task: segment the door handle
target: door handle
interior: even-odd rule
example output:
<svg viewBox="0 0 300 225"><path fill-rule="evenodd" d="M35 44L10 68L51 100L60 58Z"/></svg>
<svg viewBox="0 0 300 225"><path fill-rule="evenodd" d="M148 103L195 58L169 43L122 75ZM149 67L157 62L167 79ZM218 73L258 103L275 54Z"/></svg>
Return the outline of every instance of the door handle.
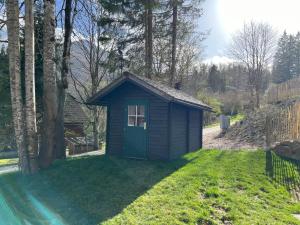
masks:
<svg viewBox="0 0 300 225"><path fill-rule="evenodd" d="M148 129L147 128L147 124L148 123L144 122L144 130Z"/></svg>

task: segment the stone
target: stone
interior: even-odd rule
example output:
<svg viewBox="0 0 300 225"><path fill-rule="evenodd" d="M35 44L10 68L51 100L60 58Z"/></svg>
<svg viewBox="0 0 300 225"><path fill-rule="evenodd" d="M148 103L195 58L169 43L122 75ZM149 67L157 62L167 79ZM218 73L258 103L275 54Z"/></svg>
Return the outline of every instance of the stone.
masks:
<svg viewBox="0 0 300 225"><path fill-rule="evenodd" d="M300 160L300 142L298 141L285 141L276 145L273 149L274 152L279 155L285 157L293 159Z"/></svg>

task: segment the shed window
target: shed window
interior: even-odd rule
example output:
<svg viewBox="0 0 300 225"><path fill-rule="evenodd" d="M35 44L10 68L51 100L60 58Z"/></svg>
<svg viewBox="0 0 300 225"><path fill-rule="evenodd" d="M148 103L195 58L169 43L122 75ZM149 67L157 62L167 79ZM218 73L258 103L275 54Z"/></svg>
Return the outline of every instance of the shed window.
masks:
<svg viewBox="0 0 300 225"><path fill-rule="evenodd" d="M144 105L128 105L128 126L140 127L144 127L145 117L145 109Z"/></svg>

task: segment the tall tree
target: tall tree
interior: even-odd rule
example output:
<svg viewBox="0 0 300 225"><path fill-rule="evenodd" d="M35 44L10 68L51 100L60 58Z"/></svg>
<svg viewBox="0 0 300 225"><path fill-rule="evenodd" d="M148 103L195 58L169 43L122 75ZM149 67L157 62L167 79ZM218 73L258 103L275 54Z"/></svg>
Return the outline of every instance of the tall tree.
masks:
<svg viewBox="0 0 300 225"><path fill-rule="evenodd" d="M214 65L210 68L208 76L208 83L209 87L214 91L212 92L224 92L226 84L225 85L224 73L222 78L222 76L216 65Z"/></svg>
<svg viewBox="0 0 300 225"><path fill-rule="evenodd" d="M56 147L56 123L58 110L57 95L56 65L55 62L55 0L44 0L44 16L43 39L43 89L44 87L43 94L44 113L43 122L43 134L42 147L40 151L40 167L47 167L51 164L54 159L54 155Z"/></svg>
<svg viewBox="0 0 300 225"><path fill-rule="evenodd" d="M300 32L298 32L295 37L295 64L296 76L299 77L300 75Z"/></svg>
<svg viewBox="0 0 300 225"><path fill-rule="evenodd" d="M71 35L73 27L72 18L72 0L65 0L64 31L64 38L63 49L62 62L61 75L60 79L57 79L58 86L58 91L57 95L58 101L58 109L56 125L57 144L54 158L61 159L66 158L65 144L64 135L64 111L65 95L65 91L68 87L69 66L70 62ZM76 5L78 0L75 0Z"/></svg>
<svg viewBox="0 0 300 225"><path fill-rule="evenodd" d="M37 155L38 153L37 148L37 137L36 114L36 107L35 84L35 76L34 72L35 70L34 61L35 63L34 57L35 53L34 48L34 18L33 7L34 3L33 0L25 0L25 81L26 103L26 116L27 146L29 157L29 168L30 172L34 173L38 170Z"/></svg>
<svg viewBox="0 0 300 225"><path fill-rule="evenodd" d="M295 35L288 35L286 31L285 31L278 41L276 52L274 56L273 69L273 82L278 83L284 82L288 80L299 76L300 74L300 33L294 36Z"/></svg>
<svg viewBox="0 0 300 225"><path fill-rule="evenodd" d="M72 61L74 66L71 70L71 77L77 93L82 103L87 99L97 93L102 85L106 83L110 78L110 75L113 75L117 69L115 68L119 59L116 55L117 51L117 42L118 38L116 30L117 23L115 18L112 15L115 11L113 3L104 4L100 2L96 2L89 0L85 1L80 1L78 4L78 14L75 20L74 27L76 31L74 35L77 41L73 43L73 47ZM93 135L94 149L99 150L100 115L102 111L102 107L92 106L87 106L91 114L91 120Z"/></svg>
<svg viewBox="0 0 300 225"><path fill-rule="evenodd" d="M243 28L233 36L233 41L230 50L231 55L237 60L244 64L248 70L248 80L250 92L251 96L250 105L259 108L260 106L260 96L262 80L263 73L266 68L273 57L276 37L275 33L270 25L262 23L249 22L251 23L245 24Z"/></svg>
<svg viewBox="0 0 300 225"><path fill-rule="evenodd" d="M24 125L25 118L23 108L22 95L21 88L20 65L20 52L19 29L19 6L17 0L6 0L7 20L8 47L9 63L10 82L11 94L11 100L13 117L14 127L15 134L19 157L19 165L23 173L28 173L29 171L28 155L26 150L25 133L25 123Z"/></svg>
<svg viewBox="0 0 300 225"><path fill-rule="evenodd" d="M176 77L176 57L177 39L177 20L178 8L178 4L177 0L172 0L172 8L173 6L172 13L172 48L171 65L170 80L169 85L172 86L173 86L175 75Z"/></svg>
<svg viewBox="0 0 300 225"><path fill-rule="evenodd" d="M145 61L146 73L146 77L147 77L151 79L152 75L153 63L153 14L154 0L146 0L145 5Z"/></svg>
<svg viewBox="0 0 300 225"><path fill-rule="evenodd" d="M3 135L0 135L0 140L1 146L0 148L10 147L11 148L16 148L15 144L15 140L13 128L12 111L10 96L10 88L9 81L10 83L9 70L9 66L7 49L3 44L0 51L0 94L1 98L0 115L0 133Z"/></svg>

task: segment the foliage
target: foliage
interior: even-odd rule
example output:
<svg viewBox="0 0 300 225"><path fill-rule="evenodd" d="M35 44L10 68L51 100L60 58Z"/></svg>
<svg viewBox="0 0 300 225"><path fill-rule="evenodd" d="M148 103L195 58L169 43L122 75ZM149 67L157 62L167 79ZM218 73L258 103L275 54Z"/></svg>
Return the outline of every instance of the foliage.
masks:
<svg viewBox="0 0 300 225"><path fill-rule="evenodd" d="M244 93L239 93L236 91L227 91L227 92L222 94L219 98L222 103L221 108L221 110L222 114L229 115L234 115L243 112L243 105L248 103L242 98L245 98L243 94Z"/></svg>
<svg viewBox="0 0 300 225"><path fill-rule="evenodd" d="M201 100L204 103L212 107L213 113L211 112L204 112L203 117L204 125L207 125L215 123L218 119L218 117L221 113L221 106L222 104L217 98L202 91L199 91L197 94L197 98Z"/></svg>
<svg viewBox="0 0 300 225"><path fill-rule="evenodd" d="M193 65L197 62L202 52L201 43L206 36L205 32L199 32L196 25L198 20L202 14L202 0L193 0L188 2L182 1L176 1L178 10L177 25L177 38L176 61L176 73L175 82L186 82L193 69ZM161 1L152 1L156 3L153 7L153 13L154 17L153 26L153 71L154 79L168 81L171 70L171 51L172 46L171 42L172 34L172 25L173 1L167 0ZM126 58L129 60L127 65L130 71L141 75L145 69L143 58L145 58L144 43L143 39L141 38L132 45L127 51ZM144 20L142 16L138 18L139 23L142 25L138 32L143 37L144 33L143 20ZM142 14L144 9L142 7Z"/></svg>
<svg viewBox="0 0 300 225"><path fill-rule="evenodd" d="M9 72L8 69L9 69L8 62L8 56L6 52L6 50L4 46L2 46L0 53L0 94L1 98L0 113L0 149L2 149L2 147L14 147L14 140L13 133L14 135L12 124L12 113L11 109L10 88Z"/></svg>
<svg viewBox="0 0 300 225"><path fill-rule="evenodd" d="M275 56L274 55L273 76L273 81L276 83L280 83L296 77L299 77L300 73L300 32L299 32L295 35L288 35L286 31L285 31L279 40Z"/></svg>
<svg viewBox="0 0 300 225"><path fill-rule="evenodd" d="M12 222L12 224L20 224L20 219L35 224L43 223L50 221L54 224L179 224L222 224L226 223L237 224L260 224L263 220L263 224L300 224L291 214L300 212L300 204L293 201L283 182L277 182L276 176L286 176L288 167L294 173L299 174L298 170L285 164L285 160L279 158L274 165L265 151L229 151L205 150L188 154L180 159L170 162L141 161L104 156L71 159L57 162L50 168L27 178L17 173L0 175L0 202L1 206L0 217L1 221ZM273 166L276 173L270 174ZM289 182L293 181L294 177L289 176Z"/></svg>
<svg viewBox="0 0 300 225"><path fill-rule="evenodd" d="M197 98L201 100L204 103L212 107L213 111L218 115L222 114L221 113L221 107L222 103L216 98L201 91L199 91L197 95Z"/></svg>
<svg viewBox="0 0 300 225"><path fill-rule="evenodd" d="M1 98L0 113L0 127L4 127L8 124L9 124L12 119L11 120L10 93L9 73L8 68L9 68L8 63L8 56L6 52L6 50L4 46L2 46L0 53L0 94Z"/></svg>
<svg viewBox="0 0 300 225"><path fill-rule="evenodd" d="M238 122L243 120L245 117L245 115L243 114L239 114L241 113L237 114L232 116L230 116L230 124L231 126ZM207 128L215 127L220 125L220 124L219 120L218 122L210 124L204 127Z"/></svg>
<svg viewBox="0 0 300 225"><path fill-rule="evenodd" d="M233 116L230 118L231 125L232 124L233 124L242 120L246 117L245 116L244 114L237 114Z"/></svg>
<svg viewBox="0 0 300 225"><path fill-rule="evenodd" d="M215 65L212 65L212 66L209 71L208 78L208 84L210 88L211 88L213 92L225 92L226 84L225 77L223 76L222 75L218 69L219 68Z"/></svg>

